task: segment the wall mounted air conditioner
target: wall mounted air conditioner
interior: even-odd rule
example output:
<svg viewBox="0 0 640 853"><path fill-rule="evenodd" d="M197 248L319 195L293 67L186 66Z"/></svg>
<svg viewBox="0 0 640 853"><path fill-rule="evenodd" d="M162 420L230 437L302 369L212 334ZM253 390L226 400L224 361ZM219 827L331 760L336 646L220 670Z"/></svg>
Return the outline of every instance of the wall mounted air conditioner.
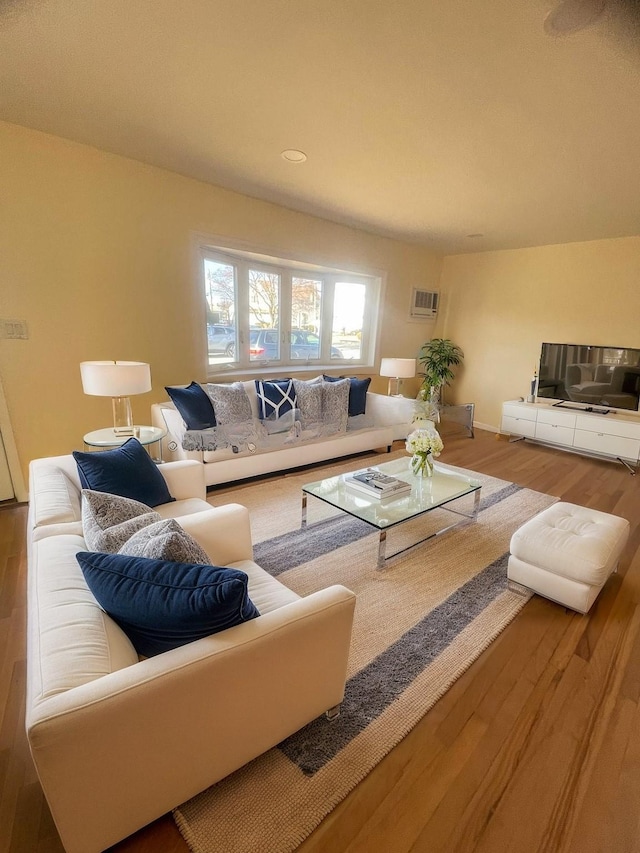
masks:
<svg viewBox="0 0 640 853"><path fill-rule="evenodd" d="M412 292L412 297L410 315L412 318L425 319L436 319L439 302L439 293L420 289L414 288Z"/></svg>

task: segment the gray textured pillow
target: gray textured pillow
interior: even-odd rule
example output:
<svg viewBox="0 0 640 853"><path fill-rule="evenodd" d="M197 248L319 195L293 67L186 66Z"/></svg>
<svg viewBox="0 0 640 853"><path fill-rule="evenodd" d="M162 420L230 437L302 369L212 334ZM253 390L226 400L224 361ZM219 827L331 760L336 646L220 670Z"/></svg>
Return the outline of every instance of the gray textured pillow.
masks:
<svg viewBox="0 0 640 853"><path fill-rule="evenodd" d="M118 553L122 555L202 565L210 565L211 561L206 553L192 536L188 533L173 519L164 519L150 525L138 531L119 549Z"/></svg>
<svg viewBox="0 0 640 853"><path fill-rule="evenodd" d="M322 382L322 416L325 433L346 432L348 414L348 404L350 383L349 379L332 382Z"/></svg>
<svg viewBox="0 0 640 853"><path fill-rule="evenodd" d="M322 382L311 382L294 379L293 381L300 417L302 429L305 430L321 424L322 420Z"/></svg>
<svg viewBox="0 0 640 853"><path fill-rule="evenodd" d="M107 493L84 489L82 493L81 513L84 539L89 550L115 553L137 531L161 519L160 515L145 504L131 499Z"/></svg>
<svg viewBox="0 0 640 853"><path fill-rule="evenodd" d="M213 403L216 420L218 424L234 424L252 420L251 404L243 384L239 382L225 384L206 384L204 387Z"/></svg>

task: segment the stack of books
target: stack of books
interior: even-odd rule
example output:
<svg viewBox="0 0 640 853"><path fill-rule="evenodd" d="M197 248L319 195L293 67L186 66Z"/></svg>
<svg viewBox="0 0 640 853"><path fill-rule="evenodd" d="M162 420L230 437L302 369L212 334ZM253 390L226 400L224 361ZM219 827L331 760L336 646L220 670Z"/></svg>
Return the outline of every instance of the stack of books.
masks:
<svg viewBox="0 0 640 853"><path fill-rule="evenodd" d="M374 499L393 498L403 496L411 492L411 485L407 482L373 469L368 469L345 476L345 484L351 489Z"/></svg>

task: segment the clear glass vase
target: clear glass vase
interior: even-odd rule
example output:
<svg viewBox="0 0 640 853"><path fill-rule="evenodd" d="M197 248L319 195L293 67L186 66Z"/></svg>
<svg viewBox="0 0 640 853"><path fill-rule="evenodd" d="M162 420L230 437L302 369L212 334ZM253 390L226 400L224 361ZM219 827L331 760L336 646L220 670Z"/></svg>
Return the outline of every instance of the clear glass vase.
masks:
<svg viewBox="0 0 640 853"><path fill-rule="evenodd" d="M433 476L433 458L431 453L413 453L411 460L411 469L415 476L425 478Z"/></svg>

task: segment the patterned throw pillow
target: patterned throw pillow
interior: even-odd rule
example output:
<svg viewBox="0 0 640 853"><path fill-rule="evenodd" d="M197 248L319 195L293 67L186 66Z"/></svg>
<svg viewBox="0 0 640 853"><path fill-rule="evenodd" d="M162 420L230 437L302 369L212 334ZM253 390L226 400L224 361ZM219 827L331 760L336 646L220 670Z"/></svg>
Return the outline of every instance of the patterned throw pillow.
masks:
<svg viewBox="0 0 640 853"><path fill-rule="evenodd" d="M348 410L349 417L353 417L366 414L366 397L371 380L371 378L360 379L356 377L340 377L340 379L348 378L350 382L348 406ZM323 381L334 382L339 381L339 378L323 375Z"/></svg>
<svg viewBox="0 0 640 853"><path fill-rule="evenodd" d="M300 414L301 426L303 430L306 430L320 427L322 420L322 382L312 382L293 379L297 403Z"/></svg>
<svg viewBox="0 0 640 853"><path fill-rule="evenodd" d="M143 528L137 532L117 550L119 554L135 557L141 557L178 562L208 565L211 561L206 553L194 538L188 533L173 519L163 519Z"/></svg>
<svg viewBox="0 0 640 853"><path fill-rule="evenodd" d="M83 533L86 544L93 551L100 551L114 553L137 531L160 520L161 516L147 505L131 499L111 494L84 489L81 494L81 508Z"/></svg>
<svg viewBox="0 0 640 853"><path fill-rule="evenodd" d="M346 431L348 415L348 403L350 382L349 378L332 382L322 382L322 417L325 434L331 434Z"/></svg>
<svg viewBox="0 0 640 853"><path fill-rule="evenodd" d="M251 405L245 389L241 381L227 384L206 384L205 389L213 403L216 420L219 425L236 424L252 420Z"/></svg>
<svg viewBox="0 0 640 853"><path fill-rule="evenodd" d="M296 395L292 378L281 380L255 380L255 385L258 404L258 413L261 420L267 419L276 420L286 413L296 408Z"/></svg>

